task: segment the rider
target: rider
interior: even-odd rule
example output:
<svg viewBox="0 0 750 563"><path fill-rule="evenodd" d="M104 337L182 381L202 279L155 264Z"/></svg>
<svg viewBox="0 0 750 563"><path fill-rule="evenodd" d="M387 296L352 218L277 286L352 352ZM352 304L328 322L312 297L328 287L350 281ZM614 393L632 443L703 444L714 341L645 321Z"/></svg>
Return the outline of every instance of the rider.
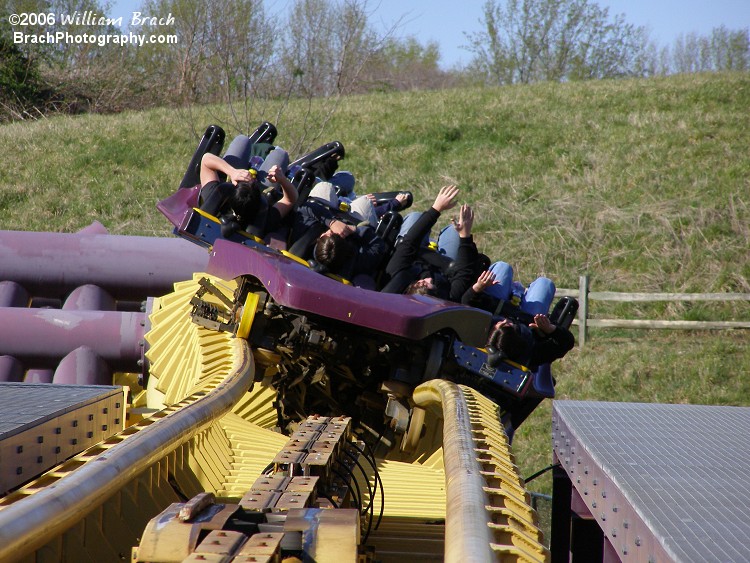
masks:
<svg viewBox="0 0 750 563"><path fill-rule="evenodd" d="M474 276L478 253L471 234L474 216L471 207L464 205L460 208L459 219L452 224L458 239L454 251L453 262L448 269L427 259L423 252L423 244L442 212L454 208L459 190L454 184L441 188L432 206L416 218L403 235L385 269L389 279L381 291L391 293L425 294L460 303L461 298L471 284Z"/></svg>
<svg viewBox="0 0 750 563"><path fill-rule="evenodd" d="M201 188L199 199L200 209L217 216L229 213L239 223L238 227L256 236L261 237L274 230L281 224L282 219L288 215L297 199L297 191L278 165L271 167L267 174L268 180L278 183L282 190L282 197L271 207L262 190L262 185L251 171L235 168L223 159L211 153L207 153L202 157L200 171ZM220 181L220 173L227 175L227 181Z"/></svg>

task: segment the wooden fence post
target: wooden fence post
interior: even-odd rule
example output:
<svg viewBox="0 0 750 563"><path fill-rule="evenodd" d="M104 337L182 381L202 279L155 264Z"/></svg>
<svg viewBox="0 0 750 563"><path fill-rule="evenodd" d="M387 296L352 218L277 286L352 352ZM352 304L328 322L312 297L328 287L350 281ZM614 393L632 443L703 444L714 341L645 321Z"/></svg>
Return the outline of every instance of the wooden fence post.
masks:
<svg viewBox="0 0 750 563"><path fill-rule="evenodd" d="M588 302L589 288L589 275L584 275L579 277L579 308L578 312L579 330L579 347L583 348L585 344L587 335Z"/></svg>

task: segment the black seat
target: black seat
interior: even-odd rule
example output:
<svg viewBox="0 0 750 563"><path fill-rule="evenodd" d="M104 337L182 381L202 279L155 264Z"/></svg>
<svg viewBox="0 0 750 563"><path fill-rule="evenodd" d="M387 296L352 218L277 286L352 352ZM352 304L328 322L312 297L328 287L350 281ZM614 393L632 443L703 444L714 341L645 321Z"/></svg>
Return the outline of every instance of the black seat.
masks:
<svg viewBox="0 0 750 563"><path fill-rule="evenodd" d="M579 303L575 298L566 296L559 299L549 316L551 322L556 325L568 329L571 325L577 313L579 307Z"/></svg>
<svg viewBox="0 0 750 563"><path fill-rule="evenodd" d="M376 227L376 232L385 242L388 247L392 249L395 245L396 239L403 223L403 217L400 213L393 211L388 211L380 218Z"/></svg>
<svg viewBox="0 0 750 563"><path fill-rule="evenodd" d="M200 171L201 161L204 155L209 152L215 155L219 155L223 147L225 139L225 132L219 125L210 125L207 128L188 166L183 179L180 184L179 188L189 188L200 184Z"/></svg>

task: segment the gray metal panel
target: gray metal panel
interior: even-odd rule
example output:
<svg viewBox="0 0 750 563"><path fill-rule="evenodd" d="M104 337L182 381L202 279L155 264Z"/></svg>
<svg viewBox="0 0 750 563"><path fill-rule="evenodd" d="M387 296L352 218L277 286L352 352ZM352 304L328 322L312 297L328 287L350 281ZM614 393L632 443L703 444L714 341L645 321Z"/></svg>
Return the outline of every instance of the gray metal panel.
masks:
<svg viewBox="0 0 750 563"><path fill-rule="evenodd" d="M750 561L750 408L714 406L558 401L553 404L553 434L555 454L568 473L574 486L622 558L646 561L664 554L669 560L689 562L719 562Z"/></svg>
<svg viewBox="0 0 750 563"><path fill-rule="evenodd" d="M23 383L0 382L0 441L31 427L114 394L122 395L122 387L113 386L71 385Z"/></svg>

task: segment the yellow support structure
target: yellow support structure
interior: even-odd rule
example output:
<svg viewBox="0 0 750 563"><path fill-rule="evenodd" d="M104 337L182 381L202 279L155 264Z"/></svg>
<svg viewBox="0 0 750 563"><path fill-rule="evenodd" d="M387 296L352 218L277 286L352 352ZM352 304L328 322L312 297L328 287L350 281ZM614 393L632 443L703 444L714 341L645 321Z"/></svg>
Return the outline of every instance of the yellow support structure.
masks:
<svg viewBox="0 0 750 563"><path fill-rule="evenodd" d="M271 429L276 425L275 392L270 382L277 371L278 357L271 349L250 351L247 341L229 333L209 330L190 321L191 301L204 274L196 274L192 280L175 284L175 292L156 300L151 318L152 328L146 336L151 368L143 412L157 408L156 412L0 500L0 562L33 559L77 562L127 559L149 521L169 506L208 490L220 502L237 503L288 440ZM385 493L384 504L379 493L370 500L376 470L364 468L367 475L358 476L365 504L372 499L375 517L383 513L382 526L367 540L382 561L399 561L416 556L445 561L493 561L538 562L550 559L500 421L499 407L474 390L435 379L416 388L413 402L428 410L427 435L422 437L413 453L375 460ZM332 537L345 537L350 547L357 542L351 524L356 518L326 520L331 515L320 513ZM210 279L230 297L236 289L236 283ZM328 553L335 545L319 544L318 553ZM254 308L255 300L248 300L244 306Z"/></svg>
<svg viewBox="0 0 750 563"><path fill-rule="evenodd" d="M543 533L538 529L535 511L531 508L523 480L519 475L501 421L501 412L497 405L472 389L443 380L432 380L414 389L413 400L418 406L440 410L444 422L443 441L447 503L445 538L445 562L482 561L545 562L550 558L549 550L543 544Z"/></svg>

